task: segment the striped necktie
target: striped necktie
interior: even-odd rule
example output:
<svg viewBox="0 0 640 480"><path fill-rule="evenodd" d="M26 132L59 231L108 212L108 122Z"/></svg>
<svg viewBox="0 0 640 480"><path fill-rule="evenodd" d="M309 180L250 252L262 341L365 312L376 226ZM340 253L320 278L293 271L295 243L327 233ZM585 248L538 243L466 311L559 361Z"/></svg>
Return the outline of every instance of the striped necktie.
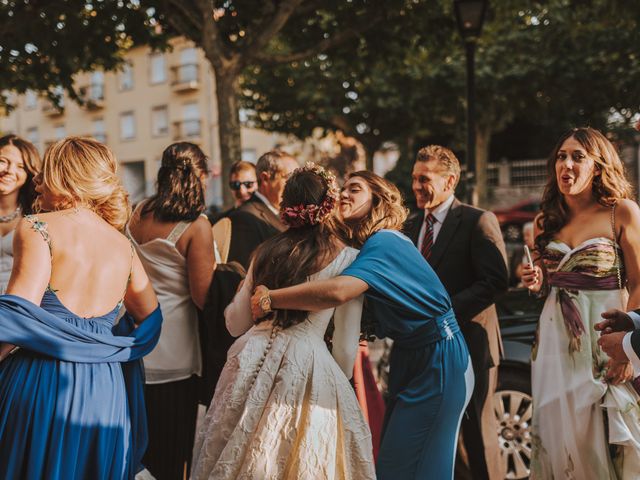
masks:
<svg viewBox="0 0 640 480"><path fill-rule="evenodd" d="M421 252L424 258L428 261L430 257L434 241L434 231L433 227L436 220L435 216L430 213L425 217L425 233L424 238L422 243Z"/></svg>

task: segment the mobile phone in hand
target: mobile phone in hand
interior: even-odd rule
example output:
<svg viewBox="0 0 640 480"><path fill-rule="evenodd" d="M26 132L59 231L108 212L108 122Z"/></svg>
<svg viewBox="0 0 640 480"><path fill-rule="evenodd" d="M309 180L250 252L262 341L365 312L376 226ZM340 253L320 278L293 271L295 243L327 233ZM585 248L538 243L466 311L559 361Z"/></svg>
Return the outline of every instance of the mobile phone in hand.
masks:
<svg viewBox="0 0 640 480"><path fill-rule="evenodd" d="M530 251L527 245L524 245L524 252L529 266L533 268L534 264L531 256Z"/></svg>

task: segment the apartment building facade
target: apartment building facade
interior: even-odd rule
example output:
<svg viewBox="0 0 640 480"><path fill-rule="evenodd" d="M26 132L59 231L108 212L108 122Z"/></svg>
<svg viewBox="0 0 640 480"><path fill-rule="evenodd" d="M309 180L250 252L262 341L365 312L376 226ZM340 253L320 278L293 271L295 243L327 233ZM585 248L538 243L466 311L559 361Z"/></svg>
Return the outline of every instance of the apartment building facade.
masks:
<svg viewBox="0 0 640 480"><path fill-rule="evenodd" d="M153 193L155 180L163 148L176 141L188 141L198 144L209 157L212 173L207 198L208 204L222 204L222 187L220 180L220 159L218 137L218 114L215 93L215 80L212 69L203 52L186 39L176 38L171 42L173 48L167 52L152 52L148 47L138 47L127 53L125 66L118 72L96 72L77 74L76 85L84 101L84 106L63 96L63 110L59 109L48 100L30 92L13 99L14 109L6 116L0 118L0 132L17 134L31 140L42 153L52 143L68 135L88 135L107 144L114 152L120 164L120 175L134 203ZM243 127L242 132L242 159L253 162L265 151L289 143L290 139L285 136Z"/></svg>

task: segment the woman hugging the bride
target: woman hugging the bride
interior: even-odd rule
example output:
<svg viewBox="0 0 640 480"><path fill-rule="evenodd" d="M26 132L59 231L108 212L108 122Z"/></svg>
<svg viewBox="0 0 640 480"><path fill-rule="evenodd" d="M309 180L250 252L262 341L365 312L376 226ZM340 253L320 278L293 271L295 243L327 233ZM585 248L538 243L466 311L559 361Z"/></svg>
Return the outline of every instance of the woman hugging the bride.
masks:
<svg viewBox="0 0 640 480"><path fill-rule="evenodd" d="M359 341L362 295L338 307L312 312L282 310L255 323L252 319L250 300L254 285L267 284L277 289L311 280L327 279L340 274L356 258L358 251L345 245L337 236L333 210L339 198L334 176L317 165L308 164L294 172L286 184L281 205L281 217L290 229L263 243L257 250L245 282L225 313L228 330L235 336L242 335L231 348L212 403L197 435L192 474L193 478L239 479L324 478L375 479L370 432L348 380L352 374ZM332 316L335 324L332 353L327 348L323 335Z"/></svg>

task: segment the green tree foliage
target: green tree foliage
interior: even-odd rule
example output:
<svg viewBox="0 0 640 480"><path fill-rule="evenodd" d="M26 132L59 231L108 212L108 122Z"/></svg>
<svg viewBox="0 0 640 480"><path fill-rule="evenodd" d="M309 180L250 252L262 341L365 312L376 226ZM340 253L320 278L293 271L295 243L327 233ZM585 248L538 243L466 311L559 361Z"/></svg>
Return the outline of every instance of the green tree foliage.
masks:
<svg viewBox="0 0 640 480"><path fill-rule="evenodd" d="M101 69L110 70L116 68L123 61L123 53L134 44L149 44L154 47L164 47L166 38L157 28L151 11L144 10L137 1L61 0L55 2L43 0L2 0L0 4L0 91L23 93L29 89L47 93L54 102L59 94L57 87L62 86L72 97L78 99L78 93L74 88L73 77L76 73Z"/></svg>
<svg viewBox="0 0 640 480"><path fill-rule="evenodd" d="M248 71L243 83L243 103L254 112L253 121L262 128L289 132L304 137L316 124L330 129L340 129L359 138L371 153L387 140L396 141L404 153L397 180L408 174L416 148L424 141L446 143L458 151L464 150L465 126L465 56L452 11L452 1L416 2L405 9L398 22L388 22L366 32L355 45L347 44L328 53L268 70L257 67ZM624 125L640 110L640 3L602 0L553 0L545 2L494 0L477 47L476 62L477 128L479 183L491 149L491 137L513 125L529 125L531 137L543 132L545 141L572 125L590 125L600 128L610 127L613 119Z"/></svg>
<svg viewBox="0 0 640 480"><path fill-rule="evenodd" d="M299 61L357 37L364 31L393 18L401 6L411 0L172 0L61 0L54 2L42 0L2 0L0 4L0 49L3 78L0 88L22 92L29 88L54 94L56 85L62 85L74 97L72 77L77 72L96 68L113 69L122 61L122 52L132 45L150 43L156 47L166 48L166 38L172 35L182 35L192 40L201 48L214 69L219 120L219 141L223 172L223 183L227 181L228 165L241 157L240 126L238 113L239 79L244 69L251 65L273 65L284 62ZM293 37L297 39L295 43L282 40Z"/></svg>

